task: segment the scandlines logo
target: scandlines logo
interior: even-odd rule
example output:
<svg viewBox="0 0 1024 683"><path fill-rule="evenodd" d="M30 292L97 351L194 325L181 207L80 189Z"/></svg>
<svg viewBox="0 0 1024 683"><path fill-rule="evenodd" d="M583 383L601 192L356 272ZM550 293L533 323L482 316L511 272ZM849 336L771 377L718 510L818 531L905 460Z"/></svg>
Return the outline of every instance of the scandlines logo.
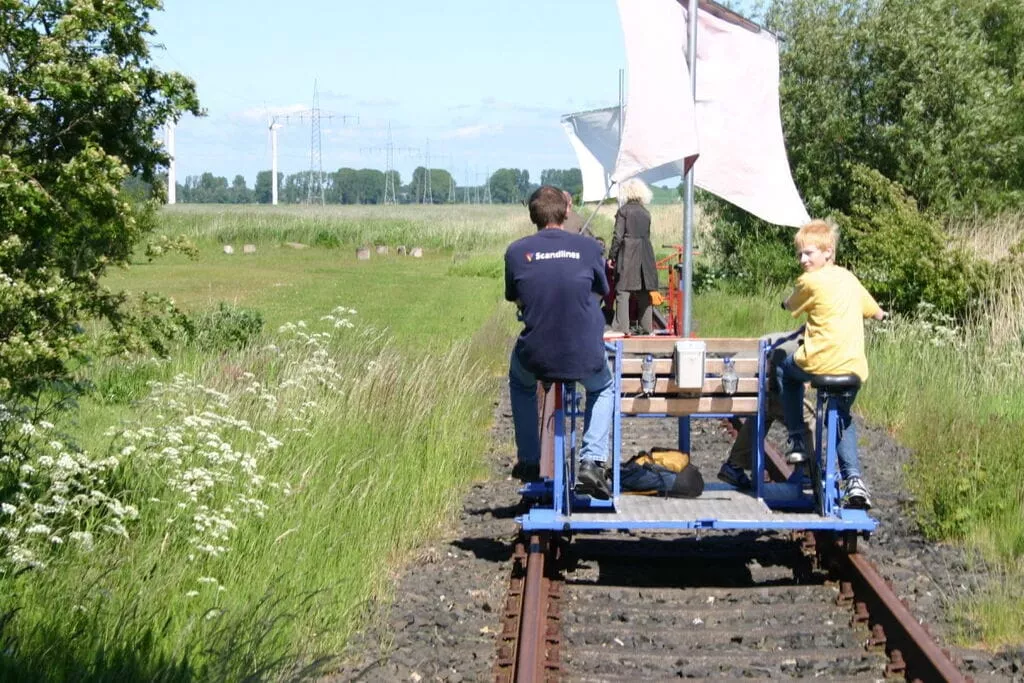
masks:
<svg viewBox="0 0 1024 683"><path fill-rule="evenodd" d="M529 253L528 251L525 255L527 262L531 262L535 260L570 259L581 260L580 252L567 250L558 250L560 251L537 252Z"/></svg>

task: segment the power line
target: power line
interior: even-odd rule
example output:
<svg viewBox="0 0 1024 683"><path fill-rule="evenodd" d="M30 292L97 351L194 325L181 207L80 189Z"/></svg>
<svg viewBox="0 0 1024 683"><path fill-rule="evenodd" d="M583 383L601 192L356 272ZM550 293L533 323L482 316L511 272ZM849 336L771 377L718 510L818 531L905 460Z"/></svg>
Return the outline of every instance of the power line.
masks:
<svg viewBox="0 0 1024 683"><path fill-rule="evenodd" d="M455 199L454 163L452 155L449 155L449 187L447 201L449 203L454 203Z"/></svg>
<svg viewBox="0 0 1024 683"><path fill-rule="evenodd" d="M319 104L319 96L317 83L315 79L314 86L313 106L311 112L311 141L310 164L310 176L308 184L307 203L311 205L318 194L321 205L325 205L322 159L320 120L321 114Z"/></svg>
<svg viewBox="0 0 1024 683"><path fill-rule="evenodd" d="M431 181L430 142L427 137L425 148L425 163L426 167L425 171L424 190L422 194L422 203L429 204L433 204L432 188Z"/></svg>
<svg viewBox="0 0 1024 683"><path fill-rule="evenodd" d="M402 154L408 154L418 152L414 148L400 147L395 147L392 136L391 122L389 121L387 127L387 142L384 146L369 147L362 150L368 152L379 152L383 151L385 154L385 183L383 204L397 204L397 196L395 184L394 155L396 151Z"/></svg>
<svg viewBox="0 0 1024 683"><path fill-rule="evenodd" d="M270 127L273 135L274 131L273 126L279 121L289 122L293 119L297 119L300 123L304 122L306 117L310 118L311 126L310 165L309 176L307 180L307 203L312 203L318 199L321 205L325 205L325 185L322 164L322 147L320 122L323 117L329 120L336 118L340 119L343 125L353 118L358 125L358 116L322 112L319 105L319 97L318 84L315 79L314 86L313 105L311 109L291 114L278 115L271 118Z"/></svg>

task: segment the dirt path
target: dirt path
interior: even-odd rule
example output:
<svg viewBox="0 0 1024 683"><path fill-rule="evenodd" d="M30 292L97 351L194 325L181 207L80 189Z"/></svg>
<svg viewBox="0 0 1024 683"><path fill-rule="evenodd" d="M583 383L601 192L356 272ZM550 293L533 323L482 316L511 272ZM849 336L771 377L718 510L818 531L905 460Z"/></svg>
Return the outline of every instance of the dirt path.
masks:
<svg viewBox="0 0 1024 683"><path fill-rule="evenodd" d="M490 681L501 607L508 576L518 501L515 483L508 478L514 451L507 391L498 403L489 459L493 477L472 487L466 495L457 525L447 537L424 549L398 580L395 603L382 609L369 628L349 644L342 668L326 681ZM872 512L881 522L880 531L861 546L891 580L917 616L941 636L955 629L946 619L944 606L991 580L968 562L961 549L928 543L912 527L901 474L909 453L878 429L861 429L862 465L876 504ZM976 681L1024 681L1024 649L997 654L953 648ZM712 480L728 447L728 437L715 420L694 421L694 460L707 480ZM635 420L624 429L623 454L652 446L673 446L676 438L674 420Z"/></svg>

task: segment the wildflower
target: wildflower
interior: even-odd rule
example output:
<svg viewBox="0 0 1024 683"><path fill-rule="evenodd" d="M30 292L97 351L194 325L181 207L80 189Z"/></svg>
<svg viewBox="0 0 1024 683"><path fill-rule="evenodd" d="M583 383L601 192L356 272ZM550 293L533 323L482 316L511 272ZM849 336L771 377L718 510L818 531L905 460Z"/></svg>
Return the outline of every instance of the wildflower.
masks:
<svg viewBox="0 0 1024 683"><path fill-rule="evenodd" d="M187 592L186 591L185 596L191 598L191 597L195 597L199 595L199 592L195 590L191 590Z"/></svg>
<svg viewBox="0 0 1024 683"><path fill-rule="evenodd" d="M6 502L1 504L0 505L0 511L7 515L13 516L18 509L14 506Z"/></svg>
<svg viewBox="0 0 1024 683"><path fill-rule="evenodd" d="M91 533L87 532L76 531L71 533L69 536L71 540L79 544L84 550L89 551L93 549L93 537Z"/></svg>

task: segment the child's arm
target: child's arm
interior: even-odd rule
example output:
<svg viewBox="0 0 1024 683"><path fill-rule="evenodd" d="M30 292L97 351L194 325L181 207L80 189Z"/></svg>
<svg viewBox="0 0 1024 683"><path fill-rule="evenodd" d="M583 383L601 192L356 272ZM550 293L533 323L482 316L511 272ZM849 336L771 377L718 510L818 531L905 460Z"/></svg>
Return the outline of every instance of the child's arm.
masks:
<svg viewBox="0 0 1024 683"><path fill-rule="evenodd" d="M791 294L782 303L782 308L787 311L791 312L795 317L807 308L813 297L812 288L803 281L805 277L801 276Z"/></svg>
<svg viewBox="0 0 1024 683"><path fill-rule="evenodd" d="M861 296L862 308L862 315L866 318L870 318L881 321L888 315L880 306L862 284L858 282Z"/></svg>

